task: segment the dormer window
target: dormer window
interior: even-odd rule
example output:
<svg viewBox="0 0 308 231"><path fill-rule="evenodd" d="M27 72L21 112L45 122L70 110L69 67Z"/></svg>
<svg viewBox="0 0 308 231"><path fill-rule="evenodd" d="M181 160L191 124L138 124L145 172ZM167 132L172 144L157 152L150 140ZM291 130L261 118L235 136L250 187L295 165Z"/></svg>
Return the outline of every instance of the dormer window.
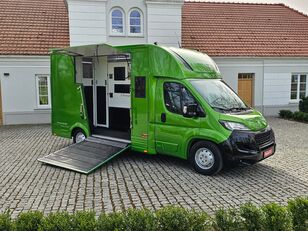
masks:
<svg viewBox="0 0 308 231"><path fill-rule="evenodd" d="M114 35L124 35L125 28L124 17L124 13L120 8L116 8L111 11L111 34Z"/></svg>
<svg viewBox="0 0 308 231"><path fill-rule="evenodd" d="M134 35L139 36L143 34L143 30L142 26L143 22L142 15L141 11L137 9L132 9L129 14L129 35Z"/></svg>

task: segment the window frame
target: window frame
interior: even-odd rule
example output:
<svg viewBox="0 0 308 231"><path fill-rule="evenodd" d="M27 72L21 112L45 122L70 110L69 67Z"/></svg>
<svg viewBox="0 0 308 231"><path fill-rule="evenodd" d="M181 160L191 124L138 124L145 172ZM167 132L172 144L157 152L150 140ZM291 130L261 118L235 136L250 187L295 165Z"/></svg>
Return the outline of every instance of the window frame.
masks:
<svg viewBox="0 0 308 231"><path fill-rule="evenodd" d="M110 30L110 35L113 36L119 36L119 37L127 35L126 34L126 18L125 13L123 9L119 7L113 7L110 11L109 18L110 24L109 22ZM123 30L122 34L121 32L114 32L113 29L113 25L112 21L113 17L112 14L115 10L119 10L122 14L122 24Z"/></svg>
<svg viewBox="0 0 308 231"><path fill-rule="evenodd" d="M38 109L50 109L51 107L51 92L50 79L50 75L46 74L37 74L35 75L36 89L36 105ZM39 83L39 78L42 77L47 77L47 81L48 95L47 94L48 100L48 104L44 105L42 105L40 104L40 100Z"/></svg>
<svg viewBox="0 0 308 231"><path fill-rule="evenodd" d="M300 99L300 92L301 90L300 91L301 80L301 76L304 75L306 76L306 83L305 96L308 96L308 74L306 73L293 73L291 74L290 83L290 92L289 97L290 103L299 103ZM291 95L292 91L291 86L292 88L292 76L297 76L298 80L297 82L296 99L291 99Z"/></svg>
<svg viewBox="0 0 308 231"><path fill-rule="evenodd" d="M144 35L144 21L143 12L138 8L134 8L136 7L132 8L131 8L128 13L128 35L132 37L143 37ZM130 15L133 11L137 11L140 15L140 33L133 33L130 31L131 27L131 26L135 26L136 25L131 25L130 18L131 20L131 16Z"/></svg>
<svg viewBox="0 0 308 231"><path fill-rule="evenodd" d="M191 96L194 100L194 102L198 105L199 115L196 116L199 117L205 117L205 111L202 106L198 100L194 95L190 89L182 83L181 82L173 81L165 81L162 83L163 95L163 104L166 111L166 112L174 114L180 116L184 116L183 111L183 94L181 91L180 101L181 99L180 105L181 103L181 109L180 107L181 114L178 113L173 111L169 110L166 105L165 94L165 84L171 84L169 83L177 84L181 85L181 87L186 89L186 90Z"/></svg>

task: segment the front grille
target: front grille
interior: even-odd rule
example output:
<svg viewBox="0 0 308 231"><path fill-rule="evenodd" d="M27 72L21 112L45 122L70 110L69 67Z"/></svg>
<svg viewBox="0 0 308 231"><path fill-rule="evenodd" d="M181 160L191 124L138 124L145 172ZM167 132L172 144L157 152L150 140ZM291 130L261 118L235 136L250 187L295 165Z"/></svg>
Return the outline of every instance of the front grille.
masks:
<svg viewBox="0 0 308 231"><path fill-rule="evenodd" d="M260 146L261 146L271 141L271 131L267 131L263 133L256 134L255 139L256 143Z"/></svg>

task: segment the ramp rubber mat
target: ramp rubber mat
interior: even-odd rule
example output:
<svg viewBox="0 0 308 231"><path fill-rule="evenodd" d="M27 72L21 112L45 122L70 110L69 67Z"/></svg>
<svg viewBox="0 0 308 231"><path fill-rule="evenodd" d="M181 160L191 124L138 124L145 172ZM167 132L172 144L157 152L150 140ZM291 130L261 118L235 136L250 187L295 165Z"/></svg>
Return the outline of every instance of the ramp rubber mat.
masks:
<svg viewBox="0 0 308 231"><path fill-rule="evenodd" d="M110 160L117 156L130 147L127 143L98 139L90 137L90 138L80 143L74 144L57 151L46 156L38 159L38 161L48 164L67 169L82 173L87 174L95 170Z"/></svg>

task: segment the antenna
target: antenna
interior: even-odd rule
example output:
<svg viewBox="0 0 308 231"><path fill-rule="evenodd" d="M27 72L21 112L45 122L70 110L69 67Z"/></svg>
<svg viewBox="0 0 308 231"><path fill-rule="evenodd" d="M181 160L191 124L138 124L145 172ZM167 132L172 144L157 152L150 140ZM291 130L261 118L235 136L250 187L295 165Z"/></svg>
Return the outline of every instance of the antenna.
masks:
<svg viewBox="0 0 308 231"><path fill-rule="evenodd" d="M179 48L182 48L180 40L180 38L176 32L177 31L174 32L178 40L178 44Z"/></svg>

